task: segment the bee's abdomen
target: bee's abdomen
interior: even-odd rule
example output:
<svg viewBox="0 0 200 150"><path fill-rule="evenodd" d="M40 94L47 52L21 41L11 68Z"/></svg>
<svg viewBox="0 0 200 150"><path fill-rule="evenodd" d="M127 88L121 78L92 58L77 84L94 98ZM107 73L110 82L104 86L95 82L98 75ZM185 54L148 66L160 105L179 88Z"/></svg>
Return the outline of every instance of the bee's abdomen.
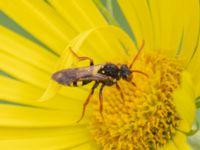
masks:
<svg viewBox="0 0 200 150"><path fill-rule="evenodd" d="M69 86L78 87L83 86L91 82L92 81L75 81L70 84L69 85Z"/></svg>

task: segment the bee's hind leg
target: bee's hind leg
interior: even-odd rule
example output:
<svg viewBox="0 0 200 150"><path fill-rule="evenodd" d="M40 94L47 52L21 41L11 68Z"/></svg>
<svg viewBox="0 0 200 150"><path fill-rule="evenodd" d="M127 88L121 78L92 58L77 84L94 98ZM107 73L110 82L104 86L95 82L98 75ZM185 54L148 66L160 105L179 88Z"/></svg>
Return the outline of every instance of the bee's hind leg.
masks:
<svg viewBox="0 0 200 150"><path fill-rule="evenodd" d="M72 53L79 61L88 60L90 61L90 66L93 66L94 64L93 59L92 59L89 57L83 56L79 56L73 51L71 47L69 47L69 48Z"/></svg>
<svg viewBox="0 0 200 150"><path fill-rule="evenodd" d="M103 108L103 96L102 92L105 85L103 83L100 88L99 95L100 109L99 107L100 114L103 120L104 120L103 113L102 114Z"/></svg>
<svg viewBox="0 0 200 150"><path fill-rule="evenodd" d="M86 108L90 100L90 99L92 96L94 92L95 88L97 88L99 84L99 82L95 82L95 83L92 88L90 93L85 102L83 105L83 107L82 114L80 118L77 122L78 123L81 121L84 116Z"/></svg>

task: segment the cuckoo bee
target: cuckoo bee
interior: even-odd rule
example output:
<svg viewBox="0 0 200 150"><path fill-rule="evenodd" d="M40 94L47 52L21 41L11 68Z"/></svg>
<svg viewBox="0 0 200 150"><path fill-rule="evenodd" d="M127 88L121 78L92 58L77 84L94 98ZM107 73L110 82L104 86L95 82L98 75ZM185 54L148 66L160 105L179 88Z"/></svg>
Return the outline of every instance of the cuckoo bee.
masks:
<svg viewBox="0 0 200 150"><path fill-rule="evenodd" d="M61 84L69 86L83 86L93 81L95 81L94 85L93 85L89 94L84 104L83 103L83 108L82 113L80 118L77 122L81 121L84 116L86 108L93 94L95 89L97 88L100 83L101 85L99 93L100 110L100 114L103 118L102 112L103 108L103 99L102 92L104 87L107 86L111 86L115 85L117 89L120 93L122 99L125 99L122 97L124 97L120 87L118 83L116 82L119 81L122 77L122 79L132 83L134 85L136 85L132 81L132 76L133 72L139 73L144 75L148 77L148 75L138 70L131 70L132 66L137 59L140 53L144 46L144 42L143 42L141 47L129 66L125 64L120 65L120 66L113 63L107 63L94 65L94 63L92 59L88 57L81 57L76 54L70 47L70 49L72 53L79 61L88 60L90 61L90 67L72 68L61 70L57 72L52 75L52 79Z"/></svg>

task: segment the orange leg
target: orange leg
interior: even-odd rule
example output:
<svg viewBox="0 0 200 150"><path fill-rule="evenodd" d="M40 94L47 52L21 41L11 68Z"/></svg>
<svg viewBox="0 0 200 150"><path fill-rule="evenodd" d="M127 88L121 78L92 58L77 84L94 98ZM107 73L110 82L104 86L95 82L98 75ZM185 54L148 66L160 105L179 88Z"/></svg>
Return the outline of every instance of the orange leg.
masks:
<svg viewBox="0 0 200 150"><path fill-rule="evenodd" d="M85 102L83 105L83 107L82 114L80 118L77 122L78 123L82 120L85 114L85 111L88 104L90 100L90 99L92 96L94 92L95 88L97 88L97 87L99 84L99 82L95 82L95 83L92 88L90 93Z"/></svg>
<svg viewBox="0 0 200 150"><path fill-rule="evenodd" d="M136 84L132 81L131 80L132 85L136 87Z"/></svg>
<svg viewBox="0 0 200 150"><path fill-rule="evenodd" d="M72 49L70 46L69 48L72 53L79 61L88 60L90 61L90 66L93 66L94 64L93 59L92 59L89 57L81 56L81 57L76 54Z"/></svg>
<svg viewBox="0 0 200 150"><path fill-rule="evenodd" d="M125 100L124 102L124 96L120 87L118 84L119 83L116 83L116 87L117 89L120 93L120 95L123 101L124 104Z"/></svg>
<svg viewBox="0 0 200 150"><path fill-rule="evenodd" d="M104 120L103 113L102 115L103 107L103 98L102 93L104 86L104 84L102 84L102 85L99 92L99 99L100 103L100 107L99 111L100 109L100 114L103 120Z"/></svg>
<svg viewBox="0 0 200 150"><path fill-rule="evenodd" d="M133 65L139 56L144 46L144 41L143 41L141 46L139 50L138 51L138 52L132 61L132 62L129 67L129 69L131 69Z"/></svg>

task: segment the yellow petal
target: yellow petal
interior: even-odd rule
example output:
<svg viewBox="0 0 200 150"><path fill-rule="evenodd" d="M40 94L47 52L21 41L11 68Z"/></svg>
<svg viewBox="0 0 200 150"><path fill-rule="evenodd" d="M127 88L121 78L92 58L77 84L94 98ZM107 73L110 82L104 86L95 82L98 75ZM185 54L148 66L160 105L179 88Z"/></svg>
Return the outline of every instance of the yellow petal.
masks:
<svg viewBox="0 0 200 150"><path fill-rule="evenodd" d="M33 66L24 62L23 61L16 58L13 56L5 54L7 53L0 52L0 57L1 61L0 66L2 70L15 77L16 78L26 82L35 86L42 89L46 89L48 83L51 78L51 74L49 74L40 70L39 70ZM67 96L67 97L74 94L75 96L73 97L79 97L86 93L86 92L79 88L74 89L70 88L69 88L68 92L64 91L61 91L61 94ZM79 95L78 95L74 93L79 93ZM67 86L66 88L68 88Z"/></svg>
<svg viewBox="0 0 200 150"><path fill-rule="evenodd" d="M154 44L154 39L153 26L151 16L149 12L150 12L147 1L143 0L134 1L118 0L119 4L127 20L130 25L133 32L136 38L138 45L141 45L142 41L145 40L145 45L148 49L152 49Z"/></svg>
<svg viewBox="0 0 200 150"><path fill-rule="evenodd" d="M156 31L159 32L160 32L161 37L160 35L161 41L160 39L161 45L161 47L160 48L162 52L172 56L175 56L180 47L181 42L183 34L183 11L184 13L185 9L183 9L183 1L181 0L175 0L177 1L172 0L164 1L160 0L154 2L157 6L159 10L157 12L160 16L159 21L160 19L160 30Z"/></svg>
<svg viewBox="0 0 200 150"><path fill-rule="evenodd" d="M38 39L44 43L49 47L58 53L59 53L63 50L67 43L76 33L71 26L71 25L66 23L58 13L49 5L44 1L40 0L29 1L25 0L18 1L16 0L12 0L12 2L9 0L3 0L5 1L0 1L0 6L3 12L5 13L20 25Z"/></svg>
<svg viewBox="0 0 200 150"><path fill-rule="evenodd" d="M5 52L10 55L12 55L24 61L37 67L38 68L50 73L52 72L52 68L54 65L57 59L57 58L54 54L47 50L41 47L25 38L9 30L2 26L0 28L1 35L0 33L0 39L1 43L0 47L1 51Z"/></svg>
<svg viewBox="0 0 200 150"><path fill-rule="evenodd" d="M181 126L178 128L183 131L188 132L190 131L195 118L195 113L196 109L195 104L195 95L194 86L192 82L190 74L188 72L184 71L182 74L181 80L181 84L179 88L174 92L174 99L175 105L179 115L180 115L181 121Z"/></svg>
<svg viewBox="0 0 200 150"><path fill-rule="evenodd" d="M107 23L104 18L100 13L94 4L91 0L87 1L83 0L67 0L69 1L61 0L49 0L48 2L52 4L52 5L68 23L72 25L77 31L82 32L96 26L100 26L107 25Z"/></svg>
<svg viewBox="0 0 200 150"><path fill-rule="evenodd" d="M179 132L178 131L171 141L168 142L163 148L163 150L189 150L191 149L189 145L188 143L187 145L187 139L186 135L183 134Z"/></svg>
<svg viewBox="0 0 200 150"><path fill-rule="evenodd" d="M147 1L148 9L149 9L149 13L151 17L152 24L153 36L154 37L153 42L153 50L156 51L160 51L162 46L161 43L162 39L160 38L162 37L161 30L161 19L160 21L161 17L160 6L160 2L159 0L155 0L153 1Z"/></svg>
<svg viewBox="0 0 200 150"><path fill-rule="evenodd" d="M163 53L168 55L175 56L180 48L182 43L184 24L184 12L187 13L186 8L184 8L182 0L174 1L175 0L163 1L157 0L151 1L139 0L131 1L119 0L120 7L121 7L135 35L138 42L141 42L142 39L144 39L149 50L159 51ZM184 5L187 7L187 4Z"/></svg>
<svg viewBox="0 0 200 150"><path fill-rule="evenodd" d="M167 150L178 150L174 143L171 141L170 141L162 148L160 149Z"/></svg>
<svg viewBox="0 0 200 150"><path fill-rule="evenodd" d="M174 135L174 136L172 140L170 141L162 148L160 149L167 150L189 150L191 149L189 145L188 143L187 145L187 136L185 134L178 132Z"/></svg>
<svg viewBox="0 0 200 150"><path fill-rule="evenodd" d="M88 142L83 144L82 144L78 146L76 146L70 149L73 150L94 150L98 149L98 146L93 142Z"/></svg>
<svg viewBox="0 0 200 150"><path fill-rule="evenodd" d="M0 106L0 125L2 126L31 127L51 127L60 126L73 125L77 125L77 121L80 117L80 113L82 109L82 105L77 105L77 107L68 107L64 110L57 110L45 108L37 108L25 106L19 106L2 104ZM85 119L84 119L78 124L83 124L85 123ZM85 117L87 118L87 114Z"/></svg>
<svg viewBox="0 0 200 150"><path fill-rule="evenodd" d="M2 76L0 76L0 83L1 81L0 88L0 99L4 100L11 103L22 105L26 105L34 107L48 108L51 109L67 110L68 107L76 109L82 107L83 102L80 99L80 95L82 98L82 100L85 100L85 98L88 94L88 92L85 92L85 96L82 96L81 92L74 90L74 92L79 93L74 96L70 94L64 89L65 90L64 92L68 94L67 96L63 96L59 94L56 95L56 97L54 97L48 101L41 103L39 103L35 100L42 95L43 91L43 90L29 84L16 80ZM68 91L72 92L70 90L66 90ZM79 97L77 96L76 95L79 95Z"/></svg>
<svg viewBox="0 0 200 150"><path fill-rule="evenodd" d="M5 149L12 150L12 149L19 150L28 150L26 149L35 150L46 150L65 149L70 149L74 147L79 146L83 144L88 143L90 139L87 133L82 132L80 133L64 134L46 137L37 137L33 138L11 139L5 139L1 141L0 146L1 149ZM29 132L28 130L27 132Z"/></svg>
<svg viewBox="0 0 200 150"><path fill-rule="evenodd" d="M191 150L190 146L189 145L188 143L187 145L187 136L185 134L178 132L177 132L173 139L173 141L176 146L178 150Z"/></svg>
<svg viewBox="0 0 200 150"><path fill-rule="evenodd" d="M198 42L199 42L198 40L200 32L200 16L199 1L194 0L190 1L184 0L185 1L181 1L184 5L182 6L184 19L183 18L184 23L183 30L183 39L181 49L180 57L186 61L187 62L189 62L190 59L193 54Z"/></svg>
<svg viewBox="0 0 200 150"><path fill-rule="evenodd" d="M1 50L0 54L1 64L0 62L0 67L2 70L15 77L18 79L20 79L23 81L25 81L39 87L44 88L45 88L47 83L49 79L50 78L48 74L31 65L24 62L25 61L20 60L15 57L2 52Z"/></svg>
<svg viewBox="0 0 200 150"><path fill-rule="evenodd" d="M64 135L69 136L73 134L75 134L79 135L83 134L86 136L87 131L86 130L86 126L84 125L77 125L73 126L69 126L53 127L16 127L15 126L11 127L1 127L0 129L1 135L0 133L0 138L3 138L8 140L15 139L22 139L39 138L56 137Z"/></svg>
<svg viewBox="0 0 200 150"><path fill-rule="evenodd" d="M196 97L200 95L200 75L199 77L200 69L200 38L197 45L196 51L187 68L188 68L188 70L191 74L195 84Z"/></svg>

